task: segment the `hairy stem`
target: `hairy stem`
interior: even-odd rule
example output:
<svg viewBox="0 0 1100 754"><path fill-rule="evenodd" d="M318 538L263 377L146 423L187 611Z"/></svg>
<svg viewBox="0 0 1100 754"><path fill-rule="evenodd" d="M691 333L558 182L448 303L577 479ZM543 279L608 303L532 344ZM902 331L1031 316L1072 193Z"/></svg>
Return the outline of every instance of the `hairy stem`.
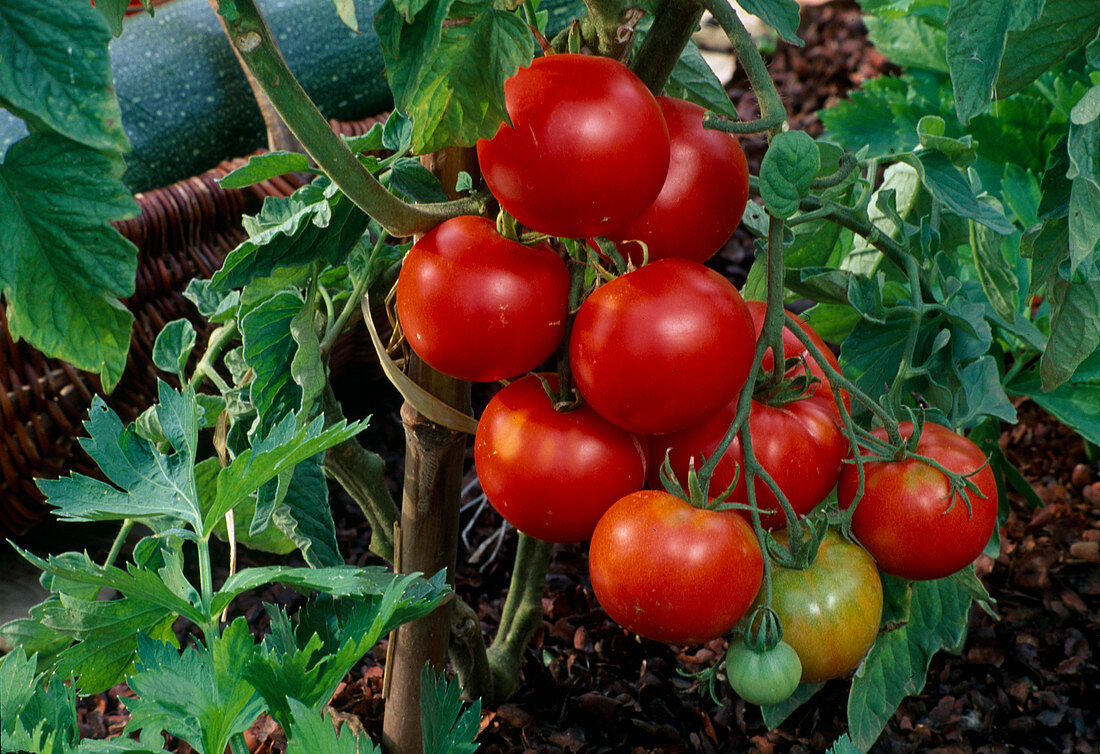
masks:
<svg viewBox="0 0 1100 754"><path fill-rule="evenodd" d="M729 38L736 56L747 76L758 100L761 115L758 120L749 122L732 122L710 114L704 121L704 126L734 133L748 133L766 131L769 135L769 139L780 131L783 123L787 120L787 112L779 93L753 40L731 4L726 0L700 0L703 7L711 13Z"/></svg>
<svg viewBox="0 0 1100 754"><path fill-rule="evenodd" d="M288 68L254 0L235 0L236 16L225 20L229 36L241 60L292 132L323 172L339 186L353 203L381 224L391 235L400 237L425 232L446 219L463 214L480 214L485 207L482 199L470 198L449 202L415 205L407 204L393 195L362 165L340 137L334 133L323 116Z"/></svg>

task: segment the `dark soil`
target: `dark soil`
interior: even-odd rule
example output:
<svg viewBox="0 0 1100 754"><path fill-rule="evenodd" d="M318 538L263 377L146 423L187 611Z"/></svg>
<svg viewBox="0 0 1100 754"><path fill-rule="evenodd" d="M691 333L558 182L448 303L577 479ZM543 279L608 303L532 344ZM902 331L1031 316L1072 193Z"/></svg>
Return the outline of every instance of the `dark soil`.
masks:
<svg viewBox="0 0 1100 754"><path fill-rule="evenodd" d="M1092 647L1100 635L1100 467L1085 456L1084 441L1028 403L1020 404L1020 422L1000 438L1009 459L1023 472L1046 506L1035 510L1017 493L1009 493L1010 515L1002 533L1002 555L978 560L978 572L996 601L997 620L975 609L967 644L959 656L936 656L924 691L905 700L873 750L880 752L1092 752L1100 750L1100 674ZM679 674L711 666L725 649L720 639L704 647L678 648L639 639L613 623L598 606L588 580L585 546L557 547L543 601L546 615L525 658L521 688L507 704L484 711L479 739L482 752L622 752L821 751L845 730L846 680L833 681L775 732L765 729L758 710L723 691L720 705L691 691L692 682ZM886 61L868 46L855 4L837 3L804 9L803 50L780 46L769 66L791 111L792 125L816 135L821 129L812 114L867 78L888 69ZM500 533L501 521L491 509L470 506L462 524L469 527L459 558L458 593L477 607L487 639L492 637L503 605L515 543L515 531ZM359 718L376 739L380 733L383 642L345 682L331 701L335 711ZM121 731L126 716L116 697L122 688L82 702L81 727L85 735L100 737ZM370 534L350 502L337 511L342 548L350 563L374 562L364 546ZM402 439L392 406L373 406L375 418L369 445L386 447L397 479ZM250 749L261 752L284 751L285 740L275 724L263 719L250 731ZM743 278L750 243L740 232L722 254L727 274ZM743 117L753 117L755 105L745 80L737 79L729 89ZM262 629L259 602L288 596L270 592L239 606ZM746 142L751 169L757 171L763 143L759 139Z"/></svg>

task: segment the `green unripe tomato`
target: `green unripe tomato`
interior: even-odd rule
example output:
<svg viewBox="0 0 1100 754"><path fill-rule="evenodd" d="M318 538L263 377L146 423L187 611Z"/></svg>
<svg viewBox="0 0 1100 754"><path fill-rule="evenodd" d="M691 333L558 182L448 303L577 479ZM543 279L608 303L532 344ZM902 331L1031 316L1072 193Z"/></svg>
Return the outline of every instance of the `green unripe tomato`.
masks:
<svg viewBox="0 0 1100 754"><path fill-rule="evenodd" d="M760 706L780 703L791 696L800 682L802 667L798 655L790 645L782 641L770 650L757 652L742 642L731 643L726 656L726 672L728 680L735 693L747 702Z"/></svg>

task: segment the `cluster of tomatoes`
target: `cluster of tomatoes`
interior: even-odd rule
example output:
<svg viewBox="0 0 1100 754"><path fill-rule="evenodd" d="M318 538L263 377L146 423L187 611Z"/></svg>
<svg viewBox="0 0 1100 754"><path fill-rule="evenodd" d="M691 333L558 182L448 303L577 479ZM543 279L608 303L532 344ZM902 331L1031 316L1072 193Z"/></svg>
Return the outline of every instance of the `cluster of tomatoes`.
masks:
<svg viewBox="0 0 1100 754"><path fill-rule="evenodd" d="M685 101L654 97L624 65L605 58L561 53L537 59L504 85L510 122L477 147L485 181L505 211L536 233L570 239L610 238L633 263L631 270L599 286L570 312L571 275L564 258L546 242L525 244L501 234L488 218L462 217L446 221L421 238L407 254L396 288L398 318L410 347L429 365L460 380L493 381L519 377L495 394L481 416L475 440L475 467L487 498L506 520L531 537L553 542L590 541L590 573L595 594L612 619L642 636L679 645L706 641L730 632L759 597L764 559L747 511L695 506L661 488L658 470L665 458L680 481L715 452L736 414L738 396L749 375L764 317L764 305L745 301L730 282L701 263L716 252L738 224L748 198L747 166L736 138L702 128L703 109ZM882 605L879 569L906 578L937 578L962 568L981 552L996 520L996 488L979 449L943 427L927 425L916 449L954 472L971 473L981 494L958 504L945 474L914 459L865 463L865 489L851 526L866 550L830 532L809 569L773 568L770 604L801 664L794 681L816 682L841 675L857 665L877 635ZM842 509L851 505L858 485L838 405L825 372L790 329L783 330L783 358L791 364L783 384L803 387L761 395L751 406L749 426L755 456L799 515L808 514L836 488ZM709 488L715 496L734 484L729 502L748 503L740 444L736 439L720 457ZM567 361L579 399L565 406L556 373L530 374L554 355L566 340ZM753 489L763 528L781 530L788 523L771 489L757 478ZM834 370L836 359L808 325L793 317L787 327L801 327ZM772 369L770 350L760 366Z"/></svg>

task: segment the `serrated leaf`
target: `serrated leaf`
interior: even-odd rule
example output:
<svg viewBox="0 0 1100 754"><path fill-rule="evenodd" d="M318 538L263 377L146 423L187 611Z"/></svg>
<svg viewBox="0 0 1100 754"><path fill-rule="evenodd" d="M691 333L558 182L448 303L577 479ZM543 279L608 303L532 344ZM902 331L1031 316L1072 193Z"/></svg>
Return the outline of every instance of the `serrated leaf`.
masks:
<svg viewBox="0 0 1100 754"><path fill-rule="evenodd" d="M251 156L245 165L235 169L218 180L220 187L225 190L242 188L289 173L310 171L309 157L305 154L281 150Z"/></svg>
<svg viewBox="0 0 1100 754"><path fill-rule="evenodd" d="M299 612L297 627L292 626L285 612L272 606L267 607L273 631L265 639L256 660L244 669L244 675L264 697L273 716L284 726L289 720L288 699L297 699L316 711L326 703L349 671L374 644L392 628L432 612L448 591L440 578L429 581L413 576L400 576L391 573L380 593L361 595L353 599L335 600L325 596Z"/></svg>
<svg viewBox="0 0 1100 754"><path fill-rule="evenodd" d="M75 710L75 698L60 676L52 676L45 681L37 675L35 659L26 655L22 649L17 649L0 658L0 697L3 701L0 717L0 735L3 739L4 751L32 751L44 754L69 754L77 744L79 736Z"/></svg>
<svg viewBox="0 0 1100 754"><path fill-rule="evenodd" d="M503 82L521 67L530 63L534 49L534 42L527 24L513 13L491 10L479 15L467 23L444 27L436 54L425 67L418 87L408 103L407 111L413 122L412 146L415 153L424 154L450 146L472 146L480 138L491 138L507 116L503 93Z"/></svg>
<svg viewBox="0 0 1100 754"><path fill-rule="evenodd" d="M241 677L240 669L256 654L256 646L244 618L238 618L215 638L210 648L190 646L181 653L171 646L143 637L139 640L138 669L129 679L128 684L138 697L124 701L131 714L125 731L167 732L187 742L200 754L223 754L232 736L245 732L263 709L263 703L250 684Z"/></svg>
<svg viewBox="0 0 1100 754"><path fill-rule="evenodd" d="M243 451L219 474L215 504L204 514L200 534L206 537L226 513L244 497L251 494L281 473L289 471L298 463L356 435L364 426L358 422L348 424L341 422L323 430L324 418L320 417L298 428L296 415L288 414L250 448Z"/></svg>
<svg viewBox="0 0 1100 754"><path fill-rule="evenodd" d="M423 750L425 754L471 754L479 748L473 741L479 730L481 705L479 699L467 707L461 697L462 689L457 681L448 681L443 675L437 676L427 662L421 671L420 686L421 727L423 739Z"/></svg>
<svg viewBox="0 0 1100 754"><path fill-rule="evenodd" d="M964 639L971 600L970 596L951 579L914 582L908 624L894 631L880 635L855 674L848 702L848 724L852 740L863 751L869 750L904 697L921 692L932 656L942 648L957 650Z"/></svg>
<svg viewBox="0 0 1100 754"><path fill-rule="evenodd" d="M1023 30L1008 32L1004 56L996 82L995 93L998 98L1003 98L1018 92L1095 36L1100 25L1100 5L1093 0L1047 0L1039 17Z"/></svg>
<svg viewBox="0 0 1100 754"><path fill-rule="evenodd" d="M50 130L88 147L118 155L129 150L130 144L122 128L120 108L113 88L108 47L110 35L104 16L86 3L44 3L39 0L6 0L0 6L0 50L4 50L4 63L0 68L0 105L27 121L31 131Z"/></svg>
<svg viewBox="0 0 1100 754"><path fill-rule="evenodd" d="M13 339L24 338L49 356L63 359L82 369L98 372L108 391L120 380L129 346L133 316L118 299L133 295L138 249L109 224L138 215L138 205L119 179L125 167L121 157L108 155L50 133L37 133L11 145L0 168L0 226L5 230L0 238L0 288L8 305L8 325Z"/></svg>
<svg viewBox="0 0 1100 754"><path fill-rule="evenodd" d="M177 319L167 324L158 334L153 347L152 358L155 365L162 370L176 375L182 378L187 360L196 342L196 333L190 321L183 319Z"/></svg>
<svg viewBox="0 0 1100 754"><path fill-rule="evenodd" d="M250 525L255 521L256 499L252 496L247 496L234 507L235 540L238 544L252 549L283 555L293 552L296 548L295 543L274 526L270 525L270 517L260 526L254 527ZM212 506L216 496L216 483L221 467L218 458L208 458L196 465L196 477L204 512ZM223 541L228 541L228 527L224 517L213 529L213 534Z"/></svg>
<svg viewBox="0 0 1100 754"><path fill-rule="evenodd" d="M297 293L283 292L265 301L243 317L240 324L244 347L244 356L255 375L249 387L251 402L261 417L261 431L265 432L284 417L300 411L302 392L291 373L291 365L298 349L291 332L291 324L304 308L304 302Z"/></svg>
<svg viewBox="0 0 1100 754"><path fill-rule="evenodd" d="M1073 374L1079 365L1100 346L1100 318L1096 317L1100 309L1100 278L1093 276L1079 282L1069 282L1055 275L1048 289L1051 308L1049 340L1040 360L1040 370L1043 391L1051 391L1066 382Z"/></svg>
<svg viewBox="0 0 1100 754"><path fill-rule="evenodd" d="M820 167L819 151L816 144L810 136L800 131L791 131L778 134L772 141L761 163L760 176L760 194L772 215L786 219L793 216L798 209L800 199L805 196Z"/></svg>
<svg viewBox="0 0 1100 754"><path fill-rule="evenodd" d="M93 400L89 418L84 425L90 436L80 443L113 485L78 474L54 480L39 480L38 485L61 520L90 521L131 519L148 522L153 517L168 516L201 530L200 511L193 470L197 440L199 408L191 388L180 394L161 381L159 386L160 400L156 410L160 426L175 452L169 455L161 452L149 441L139 436L134 427L124 427L118 416L97 395Z"/></svg>
<svg viewBox="0 0 1100 754"><path fill-rule="evenodd" d="M50 603L43 612L43 624L70 636L79 642L60 653L55 670L61 677L75 677L75 687L83 695L104 692L122 681L133 665L139 633L163 641L176 641L171 628L177 615L162 606L127 597L110 601L89 600L61 593L58 600Z"/></svg>
<svg viewBox="0 0 1100 754"><path fill-rule="evenodd" d="M953 86L956 109L960 121L965 125L974 116L987 110L992 99L993 87L1000 65L1011 20L1021 4L1036 11L1044 0L1020 0L1015 3L991 3L984 0L951 0L945 26L947 61Z"/></svg>
<svg viewBox="0 0 1100 754"><path fill-rule="evenodd" d="M256 279L268 277L280 269L304 266L320 260L332 265L342 264L350 251L360 240L369 223L369 217L357 207L327 179L321 178L309 185L301 187L290 197L267 197L258 216L244 218L242 222L250 237L228 254L221 269L211 279L212 291L227 292L232 288L242 287Z"/></svg>
<svg viewBox="0 0 1100 754"><path fill-rule="evenodd" d="M342 735L337 733L330 715L317 712L295 699L288 699L291 717L286 754L381 754L381 750L373 743L365 733L357 734L351 730L349 726L344 726Z"/></svg>
<svg viewBox="0 0 1100 754"><path fill-rule="evenodd" d="M928 109L919 102L914 102L907 79L884 76L865 83L862 88L849 93L849 99L819 112L828 137L853 152L865 147L869 158L888 157L913 150L918 144L916 129L919 121Z"/></svg>
<svg viewBox="0 0 1100 754"><path fill-rule="evenodd" d="M797 34L797 30L800 22L799 11L799 6L796 0L737 0L737 4L749 13L761 19L775 30L786 42L800 47L804 44Z"/></svg>
<svg viewBox="0 0 1100 754"><path fill-rule="evenodd" d="M855 745L848 734L844 734L835 741L826 752L826 754L861 754L862 750Z"/></svg>

